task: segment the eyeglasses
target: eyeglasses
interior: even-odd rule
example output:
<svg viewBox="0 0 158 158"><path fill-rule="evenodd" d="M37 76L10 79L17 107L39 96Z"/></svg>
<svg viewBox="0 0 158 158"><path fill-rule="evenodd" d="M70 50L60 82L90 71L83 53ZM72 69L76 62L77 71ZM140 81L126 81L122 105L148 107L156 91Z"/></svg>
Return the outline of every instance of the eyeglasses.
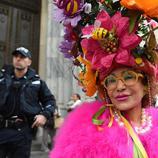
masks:
<svg viewBox="0 0 158 158"><path fill-rule="evenodd" d="M111 90L115 89L117 85L118 81L119 80L120 80L127 86L131 86L135 84L138 80L139 77L144 78L144 77L141 73L137 73L133 71L123 71L121 75L121 76L118 77L112 74L108 76L104 79L103 84L104 85L106 89Z"/></svg>

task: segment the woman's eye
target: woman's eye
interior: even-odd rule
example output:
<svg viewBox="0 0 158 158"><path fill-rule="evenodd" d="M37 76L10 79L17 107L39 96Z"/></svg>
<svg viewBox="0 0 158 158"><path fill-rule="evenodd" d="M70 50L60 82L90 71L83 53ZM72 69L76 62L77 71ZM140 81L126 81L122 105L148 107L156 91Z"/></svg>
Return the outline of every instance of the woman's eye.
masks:
<svg viewBox="0 0 158 158"><path fill-rule="evenodd" d="M108 78L107 80L106 78L105 84L108 85L112 83L115 83L116 81L116 79L114 78Z"/></svg>
<svg viewBox="0 0 158 158"><path fill-rule="evenodd" d="M135 75L131 74L127 73L129 74L125 74L123 78L124 78L124 80L136 79L134 78L136 78Z"/></svg>
<svg viewBox="0 0 158 158"><path fill-rule="evenodd" d="M128 75L124 76L124 78L125 80L130 79L134 78L133 77L132 75Z"/></svg>

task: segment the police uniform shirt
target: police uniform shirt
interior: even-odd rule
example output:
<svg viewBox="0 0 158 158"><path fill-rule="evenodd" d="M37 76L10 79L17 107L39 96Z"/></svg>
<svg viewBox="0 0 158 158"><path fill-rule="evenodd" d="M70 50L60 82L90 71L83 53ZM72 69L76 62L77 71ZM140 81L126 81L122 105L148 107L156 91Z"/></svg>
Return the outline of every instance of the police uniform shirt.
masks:
<svg viewBox="0 0 158 158"><path fill-rule="evenodd" d="M12 77L12 86L10 88L10 92L7 98L7 101L5 105L1 111L0 112L1 115L7 119L8 118L15 115L20 115L20 97L22 85L24 85L27 80L27 77L25 76L21 78L16 78L13 74ZM13 141L17 141L23 139L24 136L31 140L32 139L31 130L28 127L18 130L6 128L0 130L0 144L2 144L8 142L8 139L11 143Z"/></svg>
<svg viewBox="0 0 158 158"><path fill-rule="evenodd" d="M20 99L22 85L25 84L26 80L26 76L25 76L21 78L16 78L13 74L12 77L12 84L10 88L10 92L7 98L7 100L5 106L2 108L0 113L2 113L0 114L4 116L2 117L8 118L15 115L20 115L20 101L19 97Z"/></svg>

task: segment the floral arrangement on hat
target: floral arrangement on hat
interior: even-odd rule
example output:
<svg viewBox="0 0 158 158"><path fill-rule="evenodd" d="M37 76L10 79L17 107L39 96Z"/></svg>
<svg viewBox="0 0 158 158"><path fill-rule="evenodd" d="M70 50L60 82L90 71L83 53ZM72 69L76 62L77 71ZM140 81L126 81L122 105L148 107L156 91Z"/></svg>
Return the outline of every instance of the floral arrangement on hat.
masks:
<svg viewBox="0 0 158 158"><path fill-rule="evenodd" d="M59 46L60 50L66 58L72 60L73 64L82 70L78 74L74 74L75 78L77 78L81 86L88 96L92 96L97 91L102 89L100 83L108 74L112 69L120 65L123 65L133 67L155 77L155 79L158 79L157 67L158 61L158 48L154 32L158 27L158 0L144 2L143 0L55 0L53 1L56 6L55 13L56 19L62 23L64 27L64 39Z"/></svg>
<svg viewBox="0 0 158 158"><path fill-rule="evenodd" d="M92 25L83 28L83 35L92 35L92 38L83 39L81 42L84 48L88 50L86 56L91 62L95 70L105 69L106 73L108 73L110 69L111 69L114 62L125 65L130 66L134 66L135 62L133 55L131 53L131 49L133 49L139 44L141 40L139 36L132 32L129 35L129 29L128 31L129 25L129 18L125 17L122 17L120 12L116 12L111 18L108 13L102 10L103 11L99 12L96 18L95 22L97 22L101 25L98 26ZM105 36L108 36L104 38L98 36L94 38L95 34L95 30L98 33L97 31L102 31L105 30L106 31Z"/></svg>

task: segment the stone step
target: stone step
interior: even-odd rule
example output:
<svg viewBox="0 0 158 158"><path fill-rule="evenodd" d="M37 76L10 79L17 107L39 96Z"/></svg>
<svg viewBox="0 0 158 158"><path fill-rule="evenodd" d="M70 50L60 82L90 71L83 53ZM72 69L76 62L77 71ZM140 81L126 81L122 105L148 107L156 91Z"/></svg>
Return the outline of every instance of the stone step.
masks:
<svg viewBox="0 0 158 158"><path fill-rule="evenodd" d="M31 157L29 158L49 158L49 155L48 157L49 153L49 152L35 151L31 151Z"/></svg>

